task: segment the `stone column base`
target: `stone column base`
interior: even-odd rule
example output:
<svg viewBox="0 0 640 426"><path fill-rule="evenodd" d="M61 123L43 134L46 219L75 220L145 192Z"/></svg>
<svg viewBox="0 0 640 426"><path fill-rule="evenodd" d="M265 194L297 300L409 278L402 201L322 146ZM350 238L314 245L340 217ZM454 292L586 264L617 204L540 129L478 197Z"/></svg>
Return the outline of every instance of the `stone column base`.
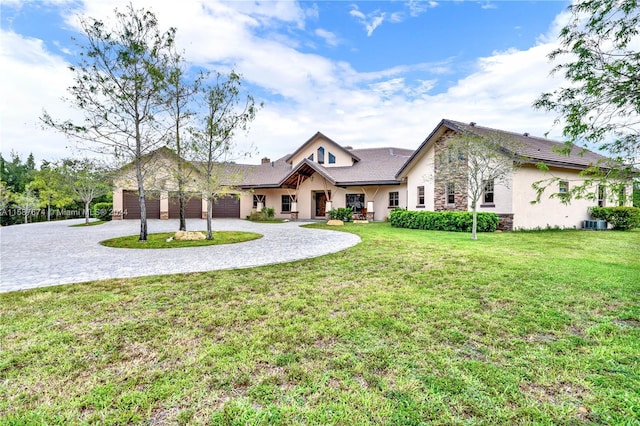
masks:
<svg viewBox="0 0 640 426"><path fill-rule="evenodd" d="M504 231L513 231L513 214L498 214L499 220L499 222L497 226L497 230Z"/></svg>
<svg viewBox="0 0 640 426"><path fill-rule="evenodd" d="M374 221L374 218L375 212L371 212L367 211L366 216L366 220L370 222Z"/></svg>
<svg viewBox="0 0 640 426"><path fill-rule="evenodd" d="M295 221L299 220L298 219L299 212L295 211L297 212L291 212L291 220Z"/></svg>

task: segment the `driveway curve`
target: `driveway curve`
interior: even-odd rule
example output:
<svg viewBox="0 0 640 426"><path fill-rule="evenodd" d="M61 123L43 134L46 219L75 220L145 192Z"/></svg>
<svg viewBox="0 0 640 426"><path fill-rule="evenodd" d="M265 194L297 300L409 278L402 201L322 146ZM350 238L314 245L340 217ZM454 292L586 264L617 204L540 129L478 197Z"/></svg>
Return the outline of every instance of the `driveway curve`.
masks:
<svg viewBox="0 0 640 426"><path fill-rule="evenodd" d="M121 278L254 267L315 257L343 250L358 244L360 240L359 236L349 233L299 227L302 222L291 222L279 224L265 224L236 219L216 219L212 222L214 231L247 231L262 234L262 238L237 244L171 249L120 249L101 246L99 242L106 239L139 233L139 221L112 221L102 225L87 227L69 227L83 220L72 220L9 226L0 228L0 292L6 292L47 286L113 278ZM178 220L148 220L148 233L170 232L178 229ZM206 220L187 220L187 230L206 230Z"/></svg>

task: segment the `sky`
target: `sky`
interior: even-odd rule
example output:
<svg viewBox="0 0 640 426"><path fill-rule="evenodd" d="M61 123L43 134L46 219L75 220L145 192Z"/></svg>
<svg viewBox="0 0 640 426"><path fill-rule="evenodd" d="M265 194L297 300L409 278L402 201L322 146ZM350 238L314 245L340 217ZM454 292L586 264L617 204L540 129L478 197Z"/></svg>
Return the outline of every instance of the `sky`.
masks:
<svg viewBox="0 0 640 426"><path fill-rule="evenodd" d="M162 29L177 28L177 45L190 65L224 73L234 69L241 74L248 91L263 104L248 132L235 136L239 152L254 152L246 162L258 164L263 156L274 160L293 152L318 131L342 145L356 148L393 147L416 149L443 118L557 139L563 139L555 114L533 109L532 104L540 94L568 84L559 76L549 74L554 64L546 56L556 46L559 31L567 20L568 1L428 1L411 0L381 1L237 1L183 0L179 1L131 0L135 8L146 8L155 13ZM80 118L80 113L63 101L74 74L67 68L75 63L83 37L78 23L80 15L110 22L115 7L123 11L130 0L42 0L30 1L0 0L0 152L8 159L12 150L24 158L32 152L37 162L87 154L76 150L77 143L49 129L42 129L39 118L45 110L57 119Z"/></svg>

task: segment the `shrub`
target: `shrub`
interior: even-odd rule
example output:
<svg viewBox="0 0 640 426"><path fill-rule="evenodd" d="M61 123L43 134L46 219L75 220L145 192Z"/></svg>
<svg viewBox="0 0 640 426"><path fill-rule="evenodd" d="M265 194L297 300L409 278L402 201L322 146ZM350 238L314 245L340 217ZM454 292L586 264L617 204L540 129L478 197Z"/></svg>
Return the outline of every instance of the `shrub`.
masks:
<svg viewBox="0 0 640 426"><path fill-rule="evenodd" d="M275 215L275 209L273 208L264 207L261 212L253 211L248 217L248 219L252 221L271 221L274 219Z"/></svg>
<svg viewBox="0 0 640 426"><path fill-rule="evenodd" d="M353 213L353 208L351 207L346 207L348 208L343 208L333 209L328 212L330 220L340 220L344 222L346 222L351 221Z"/></svg>
<svg viewBox="0 0 640 426"><path fill-rule="evenodd" d="M275 208L265 207L262 211L267 219L273 219L275 216Z"/></svg>
<svg viewBox="0 0 640 426"><path fill-rule="evenodd" d="M604 220L611 224L615 230L626 230L640 227L640 208L622 206L618 207L592 207L589 212L594 219Z"/></svg>
<svg viewBox="0 0 640 426"><path fill-rule="evenodd" d="M267 222L271 221L275 218L276 214L276 210L272 207L263 207L262 211L256 212L257 211L252 212L247 218L248 219L255 222Z"/></svg>
<svg viewBox="0 0 640 426"><path fill-rule="evenodd" d="M398 209L394 209L389 216L389 220L392 226L396 227L414 229L465 232L471 232L473 217L472 212L456 212L450 211L442 212L420 211L421 212ZM494 232L497 228L499 218L495 213L477 212L477 232Z"/></svg>
<svg viewBox="0 0 640 426"><path fill-rule="evenodd" d="M112 219L112 213L113 207L111 202L102 202L94 204L93 209L93 217L99 220L104 221L108 221Z"/></svg>

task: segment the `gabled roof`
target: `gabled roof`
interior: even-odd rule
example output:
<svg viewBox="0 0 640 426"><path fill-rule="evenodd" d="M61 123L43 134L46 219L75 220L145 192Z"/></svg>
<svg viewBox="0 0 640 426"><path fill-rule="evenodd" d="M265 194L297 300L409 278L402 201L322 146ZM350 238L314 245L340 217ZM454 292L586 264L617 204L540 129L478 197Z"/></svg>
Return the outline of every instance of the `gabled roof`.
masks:
<svg viewBox="0 0 640 426"><path fill-rule="evenodd" d="M304 143L293 153L291 155L287 156L285 160L289 163L291 163L291 159L304 150L307 146L313 142L318 139L323 139L334 145L337 149L350 156L351 156L354 162L361 161L352 151L346 149L322 133L318 131L310 138Z"/></svg>
<svg viewBox="0 0 640 426"><path fill-rule="evenodd" d="M507 137L521 147L516 154L520 155L528 162L532 163L543 162L548 165L574 169L584 169L590 166L608 161L608 158L594 152L578 148L568 156L559 151L565 147L564 143L544 138L532 136L527 133L518 133L480 126L474 123L465 123L447 119L443 119L422 143L405 164L401 167L396 176L400 177L416 160L421 158L427 151L426 147L433 142L447 130L451 130L459 133L475 135L481 137L492 135L498 135Z"/></svg>
<svg viewBox="0 0 640 426"><path fill-rule="evenodd" d="M247 188L267 188L294 187L298 176L308 177L317 172L332 184L338 186L394 185L400 183L395 177L396 172L406 161L413 151L405 149L393 148L371 148L351 151L353 157L357 157L359 161L351 166L335 167L325 167L306 158L294 167L285 162L288 156L273 163L269 163L256 166L250 166L240 186Z"/></svg>

